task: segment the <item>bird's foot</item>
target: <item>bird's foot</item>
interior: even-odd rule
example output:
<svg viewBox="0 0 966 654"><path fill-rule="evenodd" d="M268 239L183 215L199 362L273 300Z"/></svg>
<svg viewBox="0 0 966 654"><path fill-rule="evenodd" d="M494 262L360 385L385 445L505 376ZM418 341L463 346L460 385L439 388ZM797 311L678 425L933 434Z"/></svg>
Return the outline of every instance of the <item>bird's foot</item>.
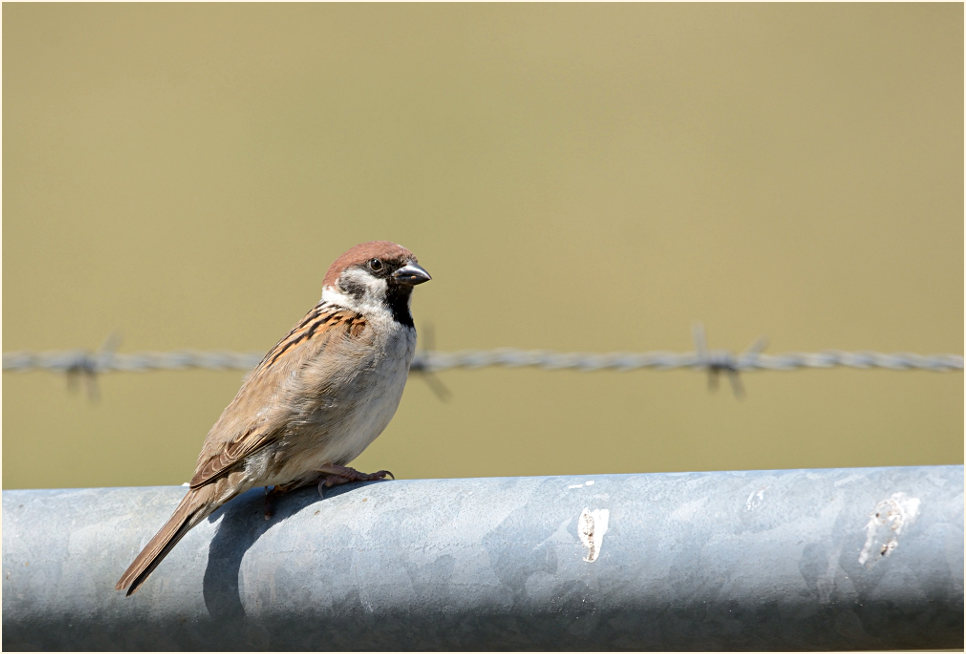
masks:
<svg viewBox="0 0 966 654"><path fill-rule="evenodd" d="M394 474L387 470L382 470L372 473L362 473L350 467L332 464L319 471L323 473L320 477L318 484L318 492L323 498L325 489L342 484L363 481L382 481L388 478L395 479Z"/></svg>

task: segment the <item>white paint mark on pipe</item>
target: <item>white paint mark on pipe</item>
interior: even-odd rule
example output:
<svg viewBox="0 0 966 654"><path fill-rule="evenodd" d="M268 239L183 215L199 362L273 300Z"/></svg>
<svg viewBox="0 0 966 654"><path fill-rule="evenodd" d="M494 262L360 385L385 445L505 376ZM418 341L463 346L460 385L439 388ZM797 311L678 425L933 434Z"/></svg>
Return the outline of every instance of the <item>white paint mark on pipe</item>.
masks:
<svg viewBox="0 0 966 654"><path fill-rule="evenodd" d="M752 511L761 507L764 501L764 494L765 488L763 487L750 494L746 500L745 507L745 511Z"/></svg>
<svg viewBox="0 0 966 654"><path fill-rule="evenodd" d="M914 522L919 513L920 499L898 492L878 503L866 526L867 537L858 559L859 564L870 567L879 561L889 556L898 546L898 536L910 525Z"/></svg>
<svg viewBox="0 0 966 654"><path fill-rule="evenodd" d="M609 517L609 509L599 509L591 510L584 508L578 519L577 531L581 542L587 550L587 555L582 559L586 562L594 562L599 557L603 539L608 527Z"/></svg>

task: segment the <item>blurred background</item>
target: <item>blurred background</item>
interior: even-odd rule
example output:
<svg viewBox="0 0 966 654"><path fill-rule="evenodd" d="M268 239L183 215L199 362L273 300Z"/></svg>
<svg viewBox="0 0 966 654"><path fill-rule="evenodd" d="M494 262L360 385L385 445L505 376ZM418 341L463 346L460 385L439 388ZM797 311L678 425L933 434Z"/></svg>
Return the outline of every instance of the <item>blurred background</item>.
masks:
<svg viewBox="0 0 966 654"><path fill-rule="evenodd" d="M711 347L739 352L765 334L769 353L831 349L963 353L963 4L622 4L618 5L70 4L8 4L3 7L3 352L96 348L116 331L122 352L183 349L265 352L317 301L326 267L350 245L369 239L393 239L411 248L435 278L413 296L416 322L436 350L509 347L592 352L694 349L690 326L703 321ZM443 402L424 379L412 377L394 422L353 465L364 470L386 468L405 478L963 463L963 374L833 369L745 373L746 397L736 400L726 381L713 393L699 371L553 372L525 369L480 369L438 373L451 396ZM98 401L53 372L3 373L3 488L178 484L190 479L204 435L241 384L242 371L107 373L97 378Z"/></svg>

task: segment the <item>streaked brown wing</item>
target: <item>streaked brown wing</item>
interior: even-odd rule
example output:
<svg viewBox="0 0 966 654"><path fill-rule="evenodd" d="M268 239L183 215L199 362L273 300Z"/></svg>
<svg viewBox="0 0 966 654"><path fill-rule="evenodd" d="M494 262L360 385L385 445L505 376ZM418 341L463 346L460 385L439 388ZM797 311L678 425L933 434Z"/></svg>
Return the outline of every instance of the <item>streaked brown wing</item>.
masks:
<svg viewBox="0 0 966 654"><path fill-rule="evenodd" d="M245 381L232 401L225 409L208 434L199 457L195 473L189 485L194 488L210 483L227 472L248 456L279 438L284 431L289 417L288 408L280 405L278 393L293 371L299 371L307 360L319 356L335 336L337 344L345 337L357 338L366 326L365 318L359 314L345 309L333 309L319 305L314 308L283 338L270 350Z"/></svg>

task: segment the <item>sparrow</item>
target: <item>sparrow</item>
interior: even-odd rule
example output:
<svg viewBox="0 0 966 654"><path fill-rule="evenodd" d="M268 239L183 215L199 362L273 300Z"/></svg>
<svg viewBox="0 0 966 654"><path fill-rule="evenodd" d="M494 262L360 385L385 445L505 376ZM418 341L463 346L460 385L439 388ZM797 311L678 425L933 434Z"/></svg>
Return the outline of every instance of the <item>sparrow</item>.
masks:
<svg viewBox="0 0 966 654"><path fill-rule="evenodd" d="M272 493L282 493L317 482L321 487L356 481L381 480L392 474L385 470L367 475L347 466L385 429L397 409L415 351L416 333L409 305L413 287L432 279L409 249L388 241L372 241L355 246L336 259L324 276L321 300L261 360L206 435L188 491L168 521L140 552L118 581L116 589L132 594L187 532L223 504L253 487L274 487Z"/></svg>

